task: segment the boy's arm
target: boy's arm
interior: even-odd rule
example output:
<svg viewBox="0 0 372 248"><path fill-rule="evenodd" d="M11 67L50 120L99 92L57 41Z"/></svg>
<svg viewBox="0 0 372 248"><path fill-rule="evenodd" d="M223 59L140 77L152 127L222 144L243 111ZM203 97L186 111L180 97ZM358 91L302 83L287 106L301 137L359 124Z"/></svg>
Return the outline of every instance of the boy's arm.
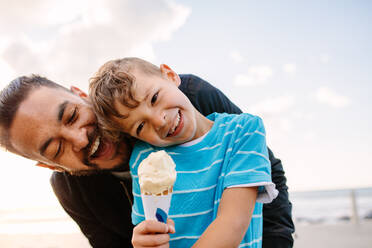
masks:
<svg viewBox="0 0 372 248"><path fill-rule="evenodd" d="M216 219L210 225L195 244L195 247L238 247L242 240L246 234L249 242L260 242L261 232L261 226L259 225L261 218L252 220L252 216L256 201L263 203L272 200L276 195L275 185L272 184L271 180L269 162L267 151L264 125L259 117L247 114L243 114L238 116L232 116L224 121L225 124L223 132L233 131L235 136L231 136L231 140L224 142L230 142L231 147L227 147L229 151L226 164L222 168L224 192L222 192L221 199ZM252 233L247 233L247 230L252 221ZM257 215L261 215L261 210L257 208ZM258 192L257 186L260 186L260 195ZM258 237L253 237L254 232Z"/></svg>
<svg viewBox="0 0 372 248"><path fill-rule="evenodd" d="M288 187L286 183L287 181L281 160L275 157L272 151L268 148L270 162L271 162L272 179L279 191L279 196L272 203L264 204L263 207L263 216L264 214L263 225L264 233L266 234L263 238L271 236L285 236L289 240L293 240L291 235L294 231L294 225L292 219L292 206L289 200L287 191ZM188 97L193 104L204 116L214 112L239 114L243 112L222 92L206 81L194 75L188 74L180 75L182 82L180 88Z"/></svg>
<svg viewBox="0 0 372 248"><path fill-rule="evenodd" d="M244 187L240 188L228 188L224 190L220 203L218 211L217 218L213 221L194 245L193 248L210 247L222 248L225 247L238 247L246 232L249 226L256 200L257 194L257 187Z"/></svg>

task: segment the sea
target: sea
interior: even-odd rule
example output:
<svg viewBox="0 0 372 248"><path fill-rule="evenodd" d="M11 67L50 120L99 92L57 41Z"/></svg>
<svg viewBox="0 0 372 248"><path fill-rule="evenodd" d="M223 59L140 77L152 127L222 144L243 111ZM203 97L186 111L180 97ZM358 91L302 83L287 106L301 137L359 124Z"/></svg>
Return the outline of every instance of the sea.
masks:
<svg viewBox="0 0 372 248"><path fill-rule="evenodd" d="M290 200L293 205L293 216L295 223L302 224L334 223L352 221L361 221L369 219L372 219L372 187L367 188L344 189L332 190L307 191L301 192L290 192Z"/></svg>
<svg viewBox="0 0 372 248"><path fill-rule="evenodd" d="M338 190L309 191L303 192L290 192L290 200L293 205L293 217L296 224L310 224L347 222L352 220L353 212L356 212L359 221L372 219L372 187L370 188L344 189ZM53 205L19 209L20 208L6 209L0 209L0 234L37 234L52 233L57 234L78 233L80 228L72 221L59 205ZM353 211L352 194L355 194L355 201L356 211Z"/></svg>

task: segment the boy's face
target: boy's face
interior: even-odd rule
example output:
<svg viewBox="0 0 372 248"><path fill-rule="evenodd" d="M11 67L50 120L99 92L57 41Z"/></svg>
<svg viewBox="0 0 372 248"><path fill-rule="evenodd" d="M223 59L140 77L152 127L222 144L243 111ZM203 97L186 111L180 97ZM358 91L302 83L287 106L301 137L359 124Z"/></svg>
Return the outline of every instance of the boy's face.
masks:
<svg viewBox="0 0 372 248"><path fill-rule="evenodd" d="M134 70L133 74L136 78L132 88L132 92L135 99L139 101L139 105L134 108L126 107L117 100L115 102L115 108L121 114L126 116L126 118L119 118L113 117L116 122L121 126L123 131L135 137L153 145L161 147L184 143L198 137L197 126L197 112L188 99L178 88L181 79L168 66L161 66L162 76L158 75L149 75L144 73L139 70Z"/></svg>

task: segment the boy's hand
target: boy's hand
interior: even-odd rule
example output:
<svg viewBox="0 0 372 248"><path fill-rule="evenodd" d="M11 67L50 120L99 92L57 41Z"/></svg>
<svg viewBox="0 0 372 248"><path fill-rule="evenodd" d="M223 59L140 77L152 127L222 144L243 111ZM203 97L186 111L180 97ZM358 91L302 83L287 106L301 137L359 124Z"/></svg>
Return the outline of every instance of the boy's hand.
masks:
<svg viewBox="0 0 372 248"><path fill-rule="evenodd" d="M169 248L169 233L175 233L175 229L173 220L168 219L166 224L153 220L146 220L137 225L133 230L132 243L135 248L149 247L164 248Z"/></svg>

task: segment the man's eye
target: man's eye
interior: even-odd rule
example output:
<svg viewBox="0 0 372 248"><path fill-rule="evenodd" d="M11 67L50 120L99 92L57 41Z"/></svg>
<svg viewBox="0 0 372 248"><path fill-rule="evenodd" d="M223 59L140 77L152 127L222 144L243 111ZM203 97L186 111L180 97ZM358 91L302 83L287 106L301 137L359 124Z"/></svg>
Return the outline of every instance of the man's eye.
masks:
<svg viewBox="0 0 372 248"><path fill-rule="evenodd" d="M62 146L62 142L61 140L58 144L58 147L53 159L56 159L60 153L61 151Z"/></svg>
<svg viewBox="0 0 372 248"><path fill-rule="evenodd" d="M143 121L137 128L136 133L138 137L140 133L143 128L144 124Z"/></svg>
<svg viewBox="0 0 372 248"><path fill-rule="evenodd" d="M67 121L66 124L73 124L77 118L77 107L75 107L73 112Z"/></svg>
<svg viewBox="0 0 372 248"><path fill-rule="evenodd" d="M158 97L158 92L155 94L154 94L151 100L151 104L154 104L156 101Z"/></svg>

